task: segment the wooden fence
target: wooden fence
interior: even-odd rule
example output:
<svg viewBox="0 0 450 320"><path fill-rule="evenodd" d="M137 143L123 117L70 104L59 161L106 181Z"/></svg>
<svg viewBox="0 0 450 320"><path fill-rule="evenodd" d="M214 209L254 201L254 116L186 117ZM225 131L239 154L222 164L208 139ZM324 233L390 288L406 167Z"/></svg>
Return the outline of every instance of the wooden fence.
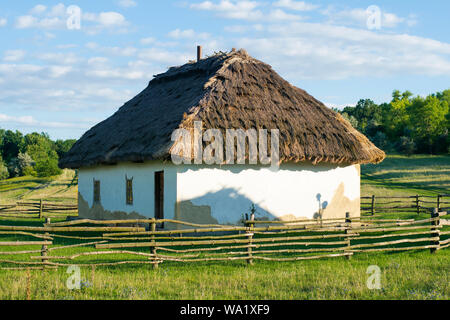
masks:
<svg viewBox="0 0 450 320"><path fill-rule="evenodd" d="M374 215L377 213L385 213L406 212L417 213L418 215L422 213L427 213L436 208L440 211L450 211L450 194L442 194L435 196L426 196L422 195L410 196L365 196L361 197L361 214L366 215Z"/></svg>
<svg viewBox="0 0 450 320"><path fill-rule="evenodd" d="M35 268L39 269L65 267L70 265L87 266L110 266L128 264L149 264L155 267L162 263L196 263L208 261L246 261L249 265L259 260L272 261L294 261L344 257L350 259L352 255L362 252L383 251L428 250L432 253L450 246L450 232L440 223L448 213L433 209L428 219L376 219L369 217L352 218L348 214L345 219L300 220L292 221L256 221L253 214L242 226L196 224L168 219L126 220L99 221L95 220L80 220L53 222L49 219L42 225L2 225L0 220L0 239L7 236L9 241L0 241L0 266L5 269ZM157 230L156 226L163 223L179 228L174 230Z"/></svg>
<svg viewBox="0 0 450 320"><path fill-rule="evenodd" d="M53 202L51 202L40 199L41 200L29 200L21 202L11 205L0 205L0 217L23 218L42 218L49 217L54 218L72 216L78 216L78 206L76 202L71 204L64 204Z"/></svg>

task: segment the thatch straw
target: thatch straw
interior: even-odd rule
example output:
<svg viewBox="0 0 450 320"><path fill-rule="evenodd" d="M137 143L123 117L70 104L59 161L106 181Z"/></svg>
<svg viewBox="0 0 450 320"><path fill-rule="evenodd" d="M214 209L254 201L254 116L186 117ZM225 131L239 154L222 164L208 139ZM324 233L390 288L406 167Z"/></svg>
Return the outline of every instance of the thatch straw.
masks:
<svg viewBox="0 0 450 320"><path fill-rule="evenodd" d="M385 153L374 146L367 138L352 127L349 122L301 89L293 86L283 79L268 65L249 56L244 49L227 53L221 53L194 63L189 63L179 67L172 67L166 73L158 75L150 82L147 88L120 108L114 115L90 129L83 136L60 162L61 167L74 168L127 161L166 160L170 159L170 149L173 145L171 134L176 128L193 128L194 121L203 121L204 129L220 129L225 136L225 129L280 129L280 162L309 162L316 164L320 162L353 164L376 163L384 159Z"/></svg>

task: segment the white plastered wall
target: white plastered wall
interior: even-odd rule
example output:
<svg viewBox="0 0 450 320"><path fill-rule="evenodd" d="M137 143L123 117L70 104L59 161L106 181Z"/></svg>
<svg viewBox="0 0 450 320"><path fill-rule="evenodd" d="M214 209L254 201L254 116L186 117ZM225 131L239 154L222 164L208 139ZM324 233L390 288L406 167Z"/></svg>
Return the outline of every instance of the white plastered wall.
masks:
<svg viewBox="0 0 450 320"><path fill-rule="evenodd" d="M341 167L329 165L283 164L277 172L267 168L258 169L253 166L242 166L233 171L222 168L200 167L186 167L177 173L177 202L189 201L196 206L211 206L211 215L221 223L235 223L241 218L243 213L248 213L251 205L255 204L257 211L257 218L265 217L271 219L316 218L320 208L332 207L341 211L332 215L345 216L345 212L350 212L351 216L359 216L360 182L359 165Z"/></svg>
<svg viewBox="0 0 450 320"><path fill-rule="evenodd" d="M79 193L91 208L93 204L93 179L101 181L100 196L103 209L113 212L137 213L142 216L154 218L154 172L164 170L164 218L175 218L176 205L187 201L196 206L206 206L210 208L212 217L220 223L235 223L241 219L244 213L248 213L251 205L255 204L257 211L257 218L280 219L305 218L315 218L320 208L338 207L339 215L344 216L347 211L353 216L359 216L360 180L359 166L348 166L293 164L283 164L278 171L273 171L269 168L260 168L253 166L220 167L202 166L176 166L159 162L140 163L124 163L112 166L102 166L79 169ZM133 205L126 205L126 176L133 179ZM336 204L336 197L346 200Z"/></svg>
<svg viewBox="0 0 450 320"><path fill-rule="evenodd" d="M155 172L164 170L164 212L165 218L174 218L176 198L176 169L172 166L166 166L162 163L158 162L151 162L149 163L126 163L110 166L101 166L89 168L83 168L79 170L79 178L78 189L79 193L88 204L90 208L93 206L93 179L100 180L100 198L103 209L113 212L121 212L130 213L135 212L145 217L154 218L154 174ZM133 205L126 205L126 176L129 179L133 178Z"/></svg>

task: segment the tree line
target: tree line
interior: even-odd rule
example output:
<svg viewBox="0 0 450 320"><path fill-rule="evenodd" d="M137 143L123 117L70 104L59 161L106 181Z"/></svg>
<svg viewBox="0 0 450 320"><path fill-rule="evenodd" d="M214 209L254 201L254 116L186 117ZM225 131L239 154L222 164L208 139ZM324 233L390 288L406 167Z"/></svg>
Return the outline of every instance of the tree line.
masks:
<svg viewBox="0 0 450 320"><path fill-rule="evenodd" d="M32 133L24 135L19 131L4 130L0 128L0 180L5 179L22 176L26 176L47 177L61 174L62 170L58 166L59 159L66 153L67 153L76 141L72 139L52 141L47 133Z"/></svg>
<svg viewBox="0 0 450 320"><path fill-rule="evenodd" d="M444 153L450 153L450 137L449 133L450 123L450 89L425 96L415 96L409 91L402 92L395 90L392 95L392 100L387 103L377 104L369 99L362 99L354 106L347 106L341 110L333 109L350 122L352 126L364 134L377 146L387 152L398 152L406 154L421 153L439 154ZM77 140L74 139L52 141L47 133L33 133L24 135L19 131L4 130L0 128L0 180L14 177L27 176L47 177L60 174L61 170L58 166L59 159L66 154Z"/></svg>
<svg viewBox="0 0 450 320"><path fill-rule="evenodd" d="M352 126L364 134L378 147L388 152L397 152L409 155L416 153L439 154L450 154L450 137L449 133L450 123L450 89L432 94L426 97L415 96L409 91L402 92L395 90L392 95L392 100L386 103L378 104L369 99L361 99L356 106L348 106L340 110L334 109L350 122Z"/></svg>

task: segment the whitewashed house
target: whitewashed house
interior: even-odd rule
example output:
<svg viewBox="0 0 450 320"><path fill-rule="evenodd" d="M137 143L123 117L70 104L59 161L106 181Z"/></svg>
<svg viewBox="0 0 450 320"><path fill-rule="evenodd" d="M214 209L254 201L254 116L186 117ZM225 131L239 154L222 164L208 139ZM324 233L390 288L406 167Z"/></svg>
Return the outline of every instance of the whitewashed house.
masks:
<svg viewBox="0 0 450 320"><path fill-rule="evenodd" d="M114 115L90 129L60 162L61 167L79 169L79 217L100 219L131 218L160 218L175 219L198 223L237 224L253 203L257 211L256 218L288 220L302 218L317 218L344 217L346 212L358 217L360 213L360 164L379 163L386 155L339 115L302 90L293 86L283 79L268 65L251 57L243 50L234 50L172 68L151 80L147 88L119 109ZM181 128L192 131L196 121L201 121L204 129L218 129L225 134L225 129L279 129L279 170L266 165L238 164L189 164L175 165L171 159L171 151L175 143L171 138L174 130Z"/></svg>

